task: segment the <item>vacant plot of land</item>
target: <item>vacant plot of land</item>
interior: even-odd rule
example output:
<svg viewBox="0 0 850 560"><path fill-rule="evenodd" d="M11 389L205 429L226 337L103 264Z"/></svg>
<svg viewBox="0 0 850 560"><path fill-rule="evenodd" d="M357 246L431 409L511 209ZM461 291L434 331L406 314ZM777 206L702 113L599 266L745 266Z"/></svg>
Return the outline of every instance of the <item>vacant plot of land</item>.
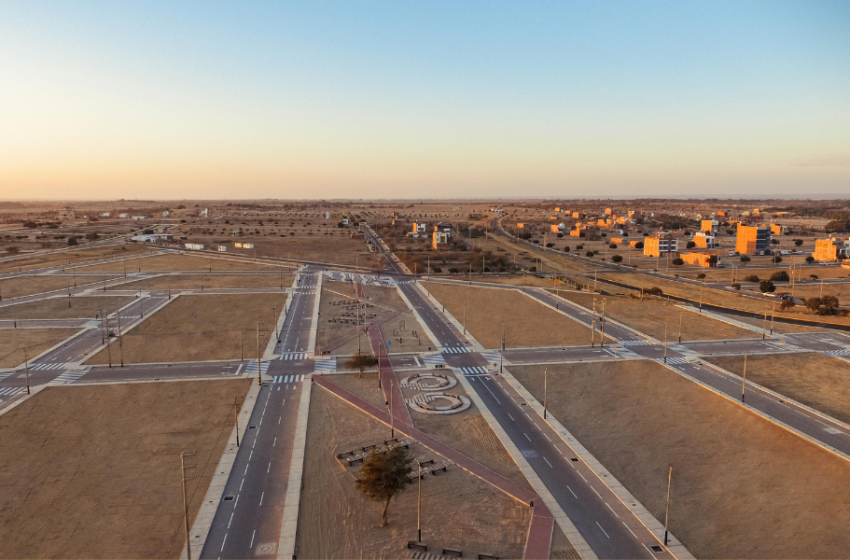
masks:
<svg viewBox="0 0 850 560"><path fill-rule="evenodd" d="M822 331L823 328L805 326L793 324L787 324L777 321L772 322L774 334L781 334L803 332L809 332ZM759 333L764 326L765 322L763 318L738 316L729 314L729 318L739 322L744 323L758 327ZM767 329L769 334L771 327L771 315L768 313L767 324Z"/></svg>
<svg viewBox="0 0 850 560"><path fill-rule="evenodd" d="M355 240L348 237L349 230L345 230L345 237L316 236L254 237L242 237L237 240L254 244L254 249L245 250L234 247L232 243L228 243L228 252L253 257L266 257L301 260L352 265L357 264L366 265L374 262L374 255L369 253L364 240ZM210 246L217 244L209 238L192 236L192 241L204 243ZM360 253L359 257L355 256Z"/></svg>
<svg viewBox="0 0 850 560"><path fill-rule="evenodd" d="M816 353L761 356L749 356L747 362L747 380L761 385L822 412L846 423L850 423L850 362ZM714 357L705 359L739 376L743 374L744 357Z"/></svg>
<svg viewBox="0 0 850 560"><path fill-rule="evenodd" d="M119 258L151 251L150 248L130 244L125 245L93 248L24 257L0 263L0 271L9 271L28 270L88 261L93 260Z"/></svg>
<svg viewBox="0 0 850 560"><path fill-rule="evenodd" d="M492 276L479 274L471 276L474 282L480 282L495 283L513 285L525 286L546 287L551 288L554 283L550 280L532 275ZM458 278L460 280L465 280L469 276ZM561 285L559 281L558 285Z"/></svg>
<svg viewBox="0 0 850 560"><path fill-rule="evenodd" d="M0 511L0 556L7 558L179 558L183 546L181 481L179 475L181 452L195 452L188 488L190 519L196 515L234 424L234 398L243 398L251 381L245 380L49 388L0 418L0 483L4 496L4 506Z"/></svg>
<svg viewBox="0 0 850 560"><path fill-rule="evenodd" d="M272 274L262 275L205 275L201 274L179 275L168 275L131 282L113 286L107 289L120 290L199 290L215 288L285 288L291 286L294 277L290 271L282 269L283 275Z"/></svg>
<svg viewBox="0 0 850 560"><path fill-rule="evenodd" d="M670 528L697 558L850 558L850 534L843 528L850 513L850 498L844 482L850 477L849 463L762 419L652 361L598 364L568 364L548 367L548 399L551 412L612 472L659 521L664 519L668 467L673 466ZM512 372L538 399L542 398L543 382L540 367L511 368Z"/></svg>
<svg viewBox="0 0 850 560"><path fill-rule="evenodd" d="M388 347L389 353L419 352L428 350L433 344L416 319L399 295L396 288L362 285L363 295L360 312L363 322L360 334L360 347L362 351L371 353L371 342L364 328L372 324L378 325L386 341L393 341ZM317 335L317 350L328 351L333 355L353 355L358 350L357 307L354 284L342 282L324 282L320 304L319 319Z"/></svg>
<svg viewBox="0 0 850 560"><path fill-rule="evenodd" d="M139 363L216 360L254 358L257 354L257 320L265 321L260 330L259 351L263 352L273 331L274 322L281 312L286 299L286 294L265 294L187 295L178 297L160 311L152 315L137 327L123 336L123 354L125 363ZM108 357L105 348L88 361L93 364L107 363ZM113 341L113 354L118 349L117 342ZM275 316L271 313L275 306Z"/></svg>
<svg viewBox="0 0 850 560"><path fill-rule="evenodd" d="M231 258L212 256L203 256L171 254L140 258L130 258L119 260L101 265L80 268L79 270L91 270L107 272L136 272L196 271L237 271L264 270L273 271L277 269L273 265L244 261Z"/></svg>
<svg viewBox="0 0 850 560"><path fill-rule="evenodd" d="M411 416L416 427L443 443L458 450L526 488L531 489L525 477L491 428L474 403L465 412L448 415L422 414L411 410ZM410 398L423 392L402 387L405 398ZM469 396L459 383L448 392ZM408 373L397 374L401 378L410 374ZM451 373L445 373L449 377L454 377Z"/></svg>
<svg viewBox="0 0 850 560"><path fill-rule="evenodd" d="M390 436L388 428L350 406L317 386L312 395L308 428L303 485L297 532L296 555L300 558L399 558L407 556L406 541L416 539L417 494L415 481L408 489L390 503L388 527L379 527L381 506L376 502L364 501L355 488L356 469L344 467L337 462L335 455L364 445L381 443ZM476 557L481 551L505 558L519 558L522 554L531 514L529 508L459 468L450 466L447 473L426 477L422 482L422 540L428 544L430 552L439 552L444 545L463 548L465 557ZM432 452L415 443L410 450L412 455L422 460L440 458Z"/></svg>
<svg viewBox="0 0 850 560"><path fill-rule="evenodd" d="M77 318L94 318L98 315L102 316L100 309L102 308L106 314L110 314L132 301L133 297L100 296L80 296L76 297L59 297L15 305L13 311L12 306L0 308L0 319L10 319L14 317L21 319L54 319Z"/></svg>
<svg viewBox="0 0 850 560"><path fill-rule="evenodd" d="M12 298L52 291L66 289L75 285L75 280L70 275L66 276L57 276L26 276L0 280L0 296L4 301ZM95 282L114 278L114 276L100 276L96 278L80 276L76 278L76 286L78 287Z"/></svg>
<svg viewBox="0 0 850 560"><path fill-rule="evenodd" d="M434 295L459 322L463 323L465 313L467 330L486 348L499 348L504 320L507 347L579 345L589 344L591 334L590 329L577 322L515 290L467 287L441 284L423 283L424 287Z"/></svg>
<svg viewBox="0 0 850 560"><path fill-rule="evenodd" d="M646 299L642 300L619 296L601 296L574 292L560 291L559 296L591 309L595 299L598 311L604 303L605 315L658 340L664 340L666 323L668 340L676 340L681 335L681 341L739 338L750 338L754 336L752 332L709 317L678 308L674 305L654 299Z"/></svg>
<svg viewBox="0 0 850 560"><path fill-rule="evenodd" d="M24 350L26 347L26 358L30 359L77 333L77 329L24 329L6 329L0 330L0 368L6 368L15 367L25 362L25 354Z"/></svg>

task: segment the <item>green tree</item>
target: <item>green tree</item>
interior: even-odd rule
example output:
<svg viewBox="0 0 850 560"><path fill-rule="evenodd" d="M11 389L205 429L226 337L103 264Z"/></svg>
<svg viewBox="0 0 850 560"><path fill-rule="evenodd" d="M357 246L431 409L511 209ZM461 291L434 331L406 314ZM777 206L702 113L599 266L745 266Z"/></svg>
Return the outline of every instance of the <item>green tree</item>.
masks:
<svg viewBox="0 0 850 560"><path fill-rule="evenodd" d="M409 474L412 469L412 459L406 449L398 447L388 452L372 454L364 462L360 472L360 477L356 482L356 489L367 499L383 503L381 527L387 525L387 512L391 499L397 494L403 492L412 481Z"/></svg>
<svg viewBox="0 0 850 560"><path fill-rule="evenodd" d="M775 271L770 277L770 281L789 281L789 274L785 271Z"/></svg>
<svg viewBox="0 0 850 560"><path fill-rule="evenodd" d="M775 287L773 283L769 280L762 280L759 284L759 288L761 292L766 293L775 291Z"/></svg>
<svg viewBox="0 0 850 560"><path fill-rule="evenodd" d="M622 256L618 255L613 255L611 259L614 263L618 263L622 262L623 259Z"/></svg>
<svg viewBox="0 0 850 560"><path fill-rule="evenodd" d="M360 352L351 357L345 364L346 368L351 369L359 369L359 377L362 377L363 369L368 367L372 367L377 364L377 360L375 356L374 356Z"/></svg>

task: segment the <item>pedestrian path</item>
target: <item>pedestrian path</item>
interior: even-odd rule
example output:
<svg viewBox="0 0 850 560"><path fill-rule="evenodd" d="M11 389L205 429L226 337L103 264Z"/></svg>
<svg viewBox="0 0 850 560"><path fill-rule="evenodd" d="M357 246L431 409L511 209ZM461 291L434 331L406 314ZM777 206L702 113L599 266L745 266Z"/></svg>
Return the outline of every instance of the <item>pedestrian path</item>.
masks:
<svg viewBox="0 0 850 560"><path fill-rule="evenodd" d="M447 364L443 355L438 353L438 354L427 355L422 358L422 361L425 367L444 366Z"/></svg>
<svg viewBox="0 0 850 560"><path fill-rule="evenodd" d="M29 371L49 371L66 369L66 363L37 363L29 366Z"/></svg>
<svg viewBox="0 0 850 560"><path fill-rule="evenodd" d="M679 357L669 357L666 361L667 364L678 365L682 365L690 363L688 359ZM663 358L657 360L660 363L665 363Z"/></svg>
<svg viewBox="0 0 850 560"><path fill-rule="evenodd" d="M5 397L14 396L18 394L22 393L26 391L26 387L6 387L4 388L0 388L0 397Z"/></svg>
<svg viewBox="0 0 850 560"><path fill-rule="evenodd" d="M257 361L252 359L246 366L244 370L245 374L257 374ZM261 373L265 374L268 370L269 366L269 361L261 361Z"/></svg>
<svg viewBox="0 0 850 560"><path fill-rule="evenodd" d="M850 357L850 350L844 349L840 349L836 350L825 351L825 355L832 357Z"/></svg>
<svg viewBox="0 0 850 560"><path fill-rule="evenodd" d="M316 372L327 373L332 372L336 372L337 368L336 358L331 358L329 359L315 360L314 364L314 368Z"/></svg>
<svg viewBox="0 0 850 560"><path fill-rule="evenodd" d="M67 385L71 384L75 382L87 373L88 369L84 371L66 372L61 374L47 385L53 386L62 385Z"/></svg>
<svg viewBox="0 0 850 560"><path fill-rule="evenodd" d="M303 381L304 375L302 374L300 375L285 375L273 376L273 384L288 383L294 383Z"/></svg>
<svg viewBox="0 0 850 560"><path fill-rule="evenodd" d="M301 352L285 352L280 355L279 360L289 361L298 360L305 360L308 358L307 353Z"/></svg>
<svg viewBox="0 0 850 560"><path fill-rule="evenodd" d="M489 373L486 367L476 366L471 366L469 367L465 367L455 368L455 371L459 371L462 375L467 376L485 375Z"/></svg>
<svg viewBox="0 0 850 560"><path fill-rule="evenodd" d="M622 346L628 347L649 346L653 346L655 343L645 340L627 340L622 342Z"/></svg>
<svg viewBox="0 0 850 560"><path fill-rule="evenodd" d="M481 351L481 355L486 359L489 364L498 363L500 360L501 354L500 350L496 349L490 349L482 352Z"/></svg>
<svg viewBox="0 0 850 560"><path fill-rule="evenodd" d="M454 354L468 353L472 351L468 347L464 346L457 347L444 347L443 353Z"/></svg>

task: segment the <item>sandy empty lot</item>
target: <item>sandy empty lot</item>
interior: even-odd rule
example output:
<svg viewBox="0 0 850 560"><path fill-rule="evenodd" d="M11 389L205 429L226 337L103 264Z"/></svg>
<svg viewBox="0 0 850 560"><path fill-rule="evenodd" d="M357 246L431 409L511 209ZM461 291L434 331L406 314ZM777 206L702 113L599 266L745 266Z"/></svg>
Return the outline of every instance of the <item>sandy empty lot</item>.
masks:
<svg viewBox="0 0 850 560"><path fill-rule="evenodd" d="M5 368L15 367L25 363L24 347L26 349L26 357L30 359L77 333L78 329L20 329L0 329L0 367Z"/></svg>
<svg viewBox="0 0 850 560"><path fill-rule="evenodd" d="M697 340L707 340L737 338L751 338L756 335L751 331L696 313L678 308L674 305L654 299L646 299L642 300L619 296L602 296L573 292L559 291L559 296L590 309L596 300L597 310L601 309L604 300L605 315L658 340L663 340L666 321L668 341L676 341L681 331L682 341Z"/></svg>
<svg viewBox="0 0 850 560"><path fill-rule="evenodd" d="M747 360L747 380L761 385L822 412L846 423L850 423L850 362L841 359L828 357L818 353L760 356L749 356ZM704 360L715 364L739 376L743 374L744 357L731 356L729 357L714 357Z"/></svg>
<svg viewBox="0 0 850 560"><path fill-rule="evenodd" d="M107 289L120 290L200 290L214 288L273 288L288 287L292 285L294 277L289 270L282 269L284 274L244 275L210 275L198 274L161 276L122 284L113 286Z"/></svg>
<svg viewBox="0 0 850 560"><path fill-rule="evenodd" d="M300 558L399 558L407 556L406 541L416 538L416 509L417 495L415 483L390 503L388 526L380 528L380 504L362 500L354 485L356 469L341 466L335 458L336 454L389 439L389 429L316 385L312 393L295 554ZM530 520L531 509L461 469L449 467L448 472L426 477L422 482L422 538L429 546L429 552L439 554L441 546L458 546L464 549L464 557L475 557L480 552L495 554L503 558L521 558ZM410 453L421 460L441 457L415 443Z"/></svg>
<svg viewBox="0 0 850 560"><path fill-rule="evenodd" d="M760 418L652 361L611 363L549 365L548 388L551 411L600 462L605 465L656 518L663 521L668 467L674 466L670 511L670 529L697 558L846 558L850 556L850 533L843 529L850 514L850 495L844 483L850 476L849 463ZM538 399L542 398L542 373L538 367L515 367L510 370Z"/></svg>
<svg viewBox="0 0 850 560"><path fill-rule="evenodd" d="M446 310L462 323L465 309L467 330L486 348L499 348L503 324L504 320L507 347L522 347L590 344L591 330L581 324L515 290L482 288L429 283L421 283L435 298L446 306Z"/></svg>
<svg viewBox="0 0 850 560"><path fill-rule="evenodd" d="M0 418L0 485L3 489L4 506L0 511L0 555L4 558L179 558L183 545L180 452L196 452L188 464L195 465L187 489L190 500L190 517L194 519L232 429L234 397L244 398L250 379L220 381L60 387L50 387Z"/></svg>
<svg viewBox="0 0 850 560"><path fill-rule="evenodd" d="M11 306L0 308L0 319L12 319L13 315L20 319L54 319L77 318L93 318L100 313L100 308L104 309L106 314L110 314L134 300L134 298L123 296L119 297L111 296L80 296L78 297L59 297L15 305L13 310Z"/></svg>
<svg viewBox="0 0 850 560"><path fill-rule="evenodd" d="M123 354L125 363L192 361L256 358L257 353L257 321L265 321L260 330L260 353L264 352L274 327L272 320L278 317L286 300L286 294L265 294L185 295L177 297L160 311L152 315L137 327L123 336ZM107 363L108 357L105 348L86 363ZM118 348L118 341L113 341L113 358ZM276 316L272 315L272 306L276 306Z"/></svg>
<svg viewBox="0 0 850 560"><path fill-rule="evenodd" d="M0 296L5 301L12 298L42 293L50 291L67 289L69 286L74 288L74 280L71 275L66 276L29 276L17 277L0 281ZM115 276L95 277L77 276L76 281L77 287L111 278L115 278Z"/></svg>
<svg viewBox="0 0 850 560"><path fill-rule="evenodd" d="M168 254L141 258L131 258L89 267L82 267L78 270L90 270L108 272L123 272L126 266L127 272L204 271L238 271L265 270L272 271L277 269L274 265L243 261L232 258L213 256L199 256L187 254Z"/></svg>
<svg viewBox="0 0 850 560"><path fill-rule="evenodd" d="M232 243L228 243L228 252L239 255L313 261L340 264L373 266L375 261L373 253L369 253L364 240L356 240L346 237L352 230L338 230L333 233L345 233L345 237L317 236L313 237L300 235L296 236L276 237L244 237L238 238L239 242L254 243L254 249L245 250L234 247ZM205 243L209 246L215 245L202 238L198 238L200 242ZM356 253L360 253L359 257L355 257Z"/></svg>
<svg viewBox="0 0 850 560"><path fill-rule="evenodd" d="M98 259L119 258L151 251L149 247L138 246L134 244L122 245L84 249L47 254L29 256L0 263L0 270L6 271L29 270L72 263L78 263Z"/></svg>

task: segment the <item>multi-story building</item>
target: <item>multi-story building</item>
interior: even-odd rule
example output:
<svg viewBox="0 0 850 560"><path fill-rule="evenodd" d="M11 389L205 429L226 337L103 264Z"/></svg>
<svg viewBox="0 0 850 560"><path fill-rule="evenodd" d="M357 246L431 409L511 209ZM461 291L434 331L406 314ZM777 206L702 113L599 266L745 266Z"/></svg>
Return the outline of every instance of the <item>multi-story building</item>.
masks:
<svg viewBox="0 0 850 560"><path fill-rule="evenodd" d="M713 249L716 248L716 237L707 233L703 231L695 234L693 238L694 243L697 248Z"/></svg>
<svg viewBox="0 0 850 560"><path fill-rule="evenodd" d="M700 252L690 252L681 255L682 260L687 264L705 267L710 267L715 266L718 260L718 256L716 253Z"/></svg>
<svg viewBox="0 0 850 560"><path fill-rule="evenodd" d="M771 223L770 226L771 234L776 236L787 235L787 226L783 226L775 223Z"/></svg>
<svg viewBox="0 0 850 560"><path fill-rule="evenodd" d="M644 238L644 256L659 257L663 254L678 252L678 240L673 238L671 232L659 232L656 236Z"/></svg>
<svg viewBox="0 0 850 560"><path fill-rule="evenodd" d="M836 237L831 237L827 239L817 239L815 245L815 251L811 254L817 262L835 262L847 255L850 250L848 247L850 240L842 240Z"/></svg>
<svg viewBox="0 0 850 560"><path fill-rule="evenodd" d="M740 254L763 254L769 247L771 237L769 228L763 224L759 225L750 226L738 224L737 228L736 247L736 252Z"/></svg>
<svg viewBox="0 0 850 560"><path fill-rule="evenodd" d="M701 227L700 231L708 234L713 235L717 233L718 229L718 221L713 219L702 219L701 222Z"/></svg>

